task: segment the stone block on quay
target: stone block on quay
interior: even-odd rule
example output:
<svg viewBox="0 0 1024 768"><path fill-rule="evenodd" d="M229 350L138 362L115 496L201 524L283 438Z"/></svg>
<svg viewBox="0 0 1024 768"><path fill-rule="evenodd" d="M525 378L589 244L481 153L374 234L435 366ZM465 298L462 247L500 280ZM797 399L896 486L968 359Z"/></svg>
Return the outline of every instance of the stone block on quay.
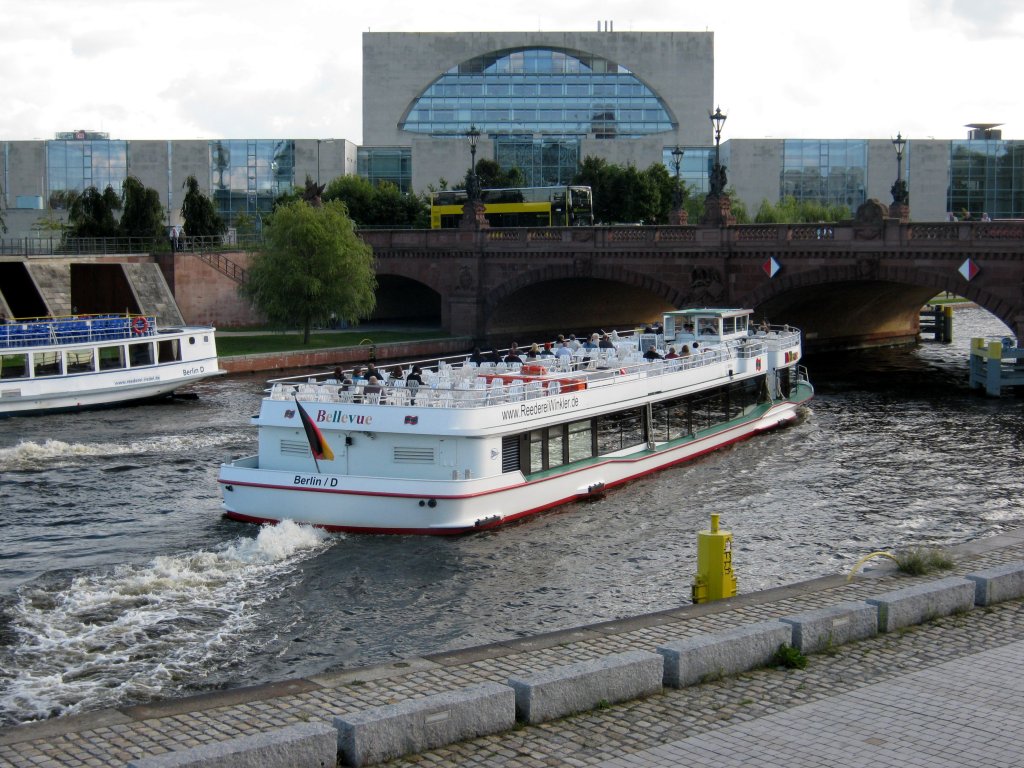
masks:
<svg viewBox="0 0 1024 768"><path fill-rule="evenodd" d="M630 651L545 670L528 675L508 678L508 685L515 691L516 715L519 720L528 723L539 723L595 708L602 702L613 703L649 696L662 690L663 656L645 651Z"/></svg>
<svg viewBox="0 0 1024 768"><path fill-rule="evenodd" d="M1014 562L967 574L966 578L974 582L976 586L975 593L975 605L986 606L1012 599L1024 597L1024 562Z"/></svg>
<svg viewBox="0 0 1024 768"><path fill-rule="evenodd" d="M780 645L790 643L792 636L792 626L778 621L771 621L752 624L721 632L695 636L672 642L656 649L664 658L663 685L679 688L699 683L705 680L738 673L769 664Z"/></svg>
<svg viewBox="0 0 1024 768"><path fill-rule="evenodd" d="M970 610L974 607L976 586L974 582L960 577L950 577L936 581L924 583L890 592L867 599L867 603L877 607L879 632L888 632L907 626L918 624L939 617Z"/></svg>
<svg viewBox="0 0 1024 768"><path fill-rule="evenodd" d="M295 766L335 766L337 758L337 730L326 723L302 723L283 728L131 761L127 768L291 768Z"/></svg>
<svg viewBox="0 0 1024 768"><path fill-rule="evenodd" d="M792 638L791 645L803 653L814 653L853 641L874 636L878 633L877 608L864 602L848 602L787 617L783 617L779 620L792 626Z"/></svg>
<svg viewBox="0 0 1024 768"><path fill-rule="evenodd" d="M363 766L439 747L467 739L510 729L515 723L515 692L509 687L495 683L485 684L373 708L335 717L333 722L338 734L337 745L339 755L345 765Z"/></svg>

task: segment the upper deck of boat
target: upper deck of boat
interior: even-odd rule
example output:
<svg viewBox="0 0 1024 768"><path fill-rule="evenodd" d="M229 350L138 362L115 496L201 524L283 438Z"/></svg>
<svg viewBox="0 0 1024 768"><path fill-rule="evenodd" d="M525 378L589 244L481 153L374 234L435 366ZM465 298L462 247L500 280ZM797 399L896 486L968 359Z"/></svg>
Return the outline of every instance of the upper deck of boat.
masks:
<svg viewBox="0 0 1024 768"><path fill-rule="evenodd" d="M272 400L412 407L469 408L537 399L569 392L624 383L684 371L701 371L721 362L755 359L767 352L800 348L800 331L787 326L762 329L744 336L727 338L677 334L669 346L677 350L697 344L689 354L670 359L646 359L641 350L653 345L663 354L666 350L664 335L642 334L620 338L613 348L577 349L569 356L551 356L532 358L523 363L474 363L464 356L439 360L430 366L419 364L423 383L405 380L414 363L392 366L400 371L397 376L387 369L378 370L382 380L375 386L355 377L347 384L336 379L334 374L305 375L272 380L267 397ZM701 379L699 373L693 377L695 382Z"/></svg>
<svg viewBox="0 0 1024 768"><path fill-rule="evenodd" d="M13 349L21 351L25 348L96 344L132 340L141 341L167 331L158 329L155 316L124 314L96 314L49 318L40 318L0 322L0 349Z"/></svg>

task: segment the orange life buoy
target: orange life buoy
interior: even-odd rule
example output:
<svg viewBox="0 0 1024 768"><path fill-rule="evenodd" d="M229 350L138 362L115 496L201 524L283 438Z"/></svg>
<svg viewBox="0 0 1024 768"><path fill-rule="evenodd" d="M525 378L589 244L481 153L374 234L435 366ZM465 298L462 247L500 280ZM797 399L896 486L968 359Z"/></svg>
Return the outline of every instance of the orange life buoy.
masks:
<svg viewBox="0 0 1024 768"><path fill-rule="evenodd" d="M137 316L132 323L132 330L137 335L143 335L149 331L149 323L147 318L143 316Z"/></svg>

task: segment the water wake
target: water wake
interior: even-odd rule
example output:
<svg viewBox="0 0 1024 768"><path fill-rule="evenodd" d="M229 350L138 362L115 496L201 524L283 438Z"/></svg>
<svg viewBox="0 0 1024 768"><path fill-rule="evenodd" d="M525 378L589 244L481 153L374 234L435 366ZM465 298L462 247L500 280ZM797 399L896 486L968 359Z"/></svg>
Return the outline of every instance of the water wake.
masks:
<svg viewBox="0 0 1024 768"><path fill-rule="evenodd" d="M48 439L41 443L25 440L12 447L0 448L0 470L23 470L101 457L105 458L114 456L175 453L200 450L237 441L241 433L232 431L219 430L211 433L157 436L143 440L120 443L70 443L54 439Z"/></svg>
<svg viewBox="0 0 1024 768"><path fill-rule="evenodd" d="M328 546L330 538L320 530L288 521L262 528L255 539L239 539L216 550L157 557L143 565L121 565L107 572L78 575L59 584L34 583L23 586L11 611L10 629L15 639L12 646L0 651L0 722L20 722L150 699L200 684L206 674L238 662L254 644L246 634L258 626L260 606L286 590L297 564Z"/></svg>

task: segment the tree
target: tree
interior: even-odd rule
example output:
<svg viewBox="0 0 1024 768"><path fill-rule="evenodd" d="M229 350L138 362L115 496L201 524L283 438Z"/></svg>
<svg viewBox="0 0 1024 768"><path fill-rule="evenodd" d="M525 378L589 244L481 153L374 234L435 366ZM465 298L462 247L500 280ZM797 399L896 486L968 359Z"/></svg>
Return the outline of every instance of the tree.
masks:
<svg viewBox="0 0 1024 768"><path fill-rule="evenodd" d="M763 200L753 220L757 223L796 223L831 222L846 220L853 218L849 209L846 205L828 204L813 200L797 201L794 196L787 195L773 205L767 200Z"/></svg>
<svg viewBox="0 0 1024 768"><path fill-rule="evenodd" d="M476 162L476 173L481 189L499 189L518 188L526 186L525 178L521 170L517 167L513 167L507 171L496 161L484 158Z"/></svg>
<svg viewBox="0 0 1024 768"><path fill-rule="evenodd" d="M375 193L373 185L366 179L359 176L349 175L336 178L329 183L323 196L324 201L338 200L346 205L348 215L355 223L366 225L372 223L374 216L374 203Z"/></svg>
<svg viewBox="0 0 1024 768"><path fill-rule="evenodd" d="M356 224L364 226L414 226L428 220L427 203L419 196L401 192L396 184L386 181L381 181L374 185L364 178L356 176L343 176L330 181L323 196L324 201L337 200L345 203L349 216Z"/></svg>
<svg viewBox="0 0 1024 768"><path fill-rule="evenodd" d="M109 185L101 194L94 186L90 186L74 199L69 214L70 234L76 237L116 237L119 233L118 225L113 212L121 210L121 199Z"/></svg>
<svg viewBox="0 0 1024 768"><path fill-rule="evenodd" d="M359 238L342 202L333 199L316 208L299 200L281 205L274 213L264 232L265 248L254 256L239 292L271 321L286 325L296 325L303 329L303 344L308 344L313 323L327 323L332 316L354 324L371 314L375 305L376 281L372 248Z"/></svg>
<svg viewBox="0 0 1024 768"><path fill-rule="evenodd" d="M145 187L136 177L127 177L122 186L123 211L120 222L121 233L128 237L157 238L163 236L164 224L164 211L157 190Z"/></svg>
<svg viewBox="0 0 1024 768"><path fill-rule="evenodd" d="M184 229L186 236L191 237L214 236L222 234L226 231L226 225L218 214L212 201L200 191L198 182L195 177L190 175L182 186L187 190L181 208L181 214L184 220Z"/></svg>

